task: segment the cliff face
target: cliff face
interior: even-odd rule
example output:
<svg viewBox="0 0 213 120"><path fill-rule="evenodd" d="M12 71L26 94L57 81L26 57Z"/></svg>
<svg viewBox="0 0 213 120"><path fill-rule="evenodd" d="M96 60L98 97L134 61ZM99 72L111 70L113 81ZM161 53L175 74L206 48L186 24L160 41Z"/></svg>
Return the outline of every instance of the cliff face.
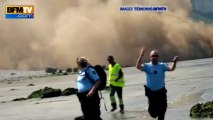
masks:
<svg viewBox="0 0 213 120"><path fill-rule="evenodd" d="M212 25L213 21L213 0L191 0L193 9L192 10L191 14L192 18L194 18L196 20L200 21L200 20L205 22L207 23L211 23Z"/></svg>
<svg viewBox="0 0 213 120"><path fill-rule="evenodd" d="M194 10L198 11L204 14L213 13L213 0L192 0L192 5Z"/></svg>

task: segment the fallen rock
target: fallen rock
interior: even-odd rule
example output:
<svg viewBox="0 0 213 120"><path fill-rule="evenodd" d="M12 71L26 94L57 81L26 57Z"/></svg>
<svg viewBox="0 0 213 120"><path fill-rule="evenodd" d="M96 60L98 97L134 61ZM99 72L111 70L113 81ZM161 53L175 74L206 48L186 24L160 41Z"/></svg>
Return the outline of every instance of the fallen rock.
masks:
<svg viewBox="0 0 213 120"><path fill-rule="evenodd" d="M64 75L68 75L68 73L66 72L64 73L62 74Z"/></svg>
<svg viewBox="0 0 213 120"><path fill-rule="evenodd" d="M23 101L28 99L26 98L17 98L13 100L11 101Z"/></svg>
<svg viewBox="0 0 213 120"><path fill-rule="evenodd" d="M35 91L28 96L28 99L35 98L45 98L56 97L61 96L61 92L62 93L60 89L55 89L48 87L44 87L46 88Z"/></svg>
<svg viewBox="0 0 213 120"><path fill-rule="evenodd" d="M78 72L78 68L74 68L73 71L74 72Z"/></svg>
<svg viewBox="0 0 213 120"><path fill-rule="evenodd" d="M11 73L11 75L17 75L15 73Z"/></svg>
<svg viewBox="0 0 213 120"><path fill-rule="evenodd" d="M29 84L26 86L36 86L33 84Z"/></svg>
<svg viewBox="0 0 213 120"><path fill-rule="evenodd" d="M10 91L19 90L17 89L12 88L11 90L10 88Z"/></svg>
<svg viewBox="0 0 213 120"><path fill-rule="evenodd" d="M72 68L67 68L66 71L67 73L71 73L72 72Z"/></svg>
<svg viewBox="0 0 213 120"><path fill-rule="evenodd" d="M59 70L58 73L63 73L63 70Z"/></svg>
<svg viewBox="0 0 213 120"><path fill-rule="evenodd" d="M72 95L77 93L77 89L73 88L67 88L62 92L62 96L67 96Z"/></svg>
<svg viewBox="0 0 213 120"><path fill-rule="evenodd" d="M47 67L45 71L46 73L50 73L55 74L57 72L57 68L49 67Z"/></svg>
<svg viewBox="0 0 213 120"><path fill-rule="evenodd" d="M195 118L213 118L213 100L212 102L202 103L201 104L199 103L193 106L190 111L190 117Z"/></svg>
<svg viewBox="0 0 213 120"><path fill-rule="evenodd" d="M12 84L12 82L7 82L7 84Z"/></svg>

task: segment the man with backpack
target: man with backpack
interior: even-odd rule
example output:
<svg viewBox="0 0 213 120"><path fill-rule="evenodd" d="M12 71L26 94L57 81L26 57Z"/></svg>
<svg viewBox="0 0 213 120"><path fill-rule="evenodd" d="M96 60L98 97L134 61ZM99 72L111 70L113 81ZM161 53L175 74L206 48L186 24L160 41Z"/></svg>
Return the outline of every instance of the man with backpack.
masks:
<svg viewBox="0 0 213 120"><path fill-rule="evenodd" d="M142 57L143 57L145 52L145 48L142 48L141 53L138 59L136 64L136 68L146 73L146 78L145 93L148 99L149 106L148 110L151 117L156 118L158 118L158 120L164 120L165 115L167 107L167 94L166 96L167 91L165 87L165 72L168 71L174 71L176 67L177 62L179 59L178 55L174 57L172 66L168 66L168 64L161 62L158 61L159 55L157 51L155 50L151 51L150 54L150 62L148 63L143 63L142 61Z"/></svg>
<svg viewBox="0 0 213 120"><path fill-rule="evenodd" d="M77 79L77 87L78 91L77 95L81 105L81 109L83 113L83 117L80 117L74 119L76 120L102 120L100 116L101 115L100 106L100 98L98 92L101 82L100 78L98 74L94 68L90 66L86 58L84 57L80 57L78 58L77 59L77 63L79 71L79 75Z"/></svg>
<svg viewBox="0 0 213 120"><path fill-rule="evenodd" d="M107 61L108 59L109 65L109 77L110 93L111 106L112 106L111 112L115 111L117 108L117 106L115 98L115 92L117 93L119 100L120 112L124 112L124 106L122 94L124 85L125 85L123 71L122 72L122 67L117 63L114 61L114 57L112 56L108 56Z"/></svg>

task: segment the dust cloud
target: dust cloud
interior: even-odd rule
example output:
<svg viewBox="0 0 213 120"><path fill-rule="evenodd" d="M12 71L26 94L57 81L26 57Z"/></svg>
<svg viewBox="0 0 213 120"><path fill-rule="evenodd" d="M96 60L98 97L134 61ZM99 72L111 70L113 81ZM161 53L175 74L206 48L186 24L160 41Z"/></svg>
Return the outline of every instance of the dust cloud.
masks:
<svg viewBox="0 0 213 120"><path fill-rule="evenodd" d="M106 58L108 55L112 55L117 59L115 60L125 66L134 65L142 46L146 46L147 50L147 56L143 59L148 60L148 52L153 49L159 50L162 61L171 61L174 55L179 55L182 60L202 58L213 56L213 27L201 21L197 22L190 17L190 12L192 8L190 0L166 0L159 2L159 0L154 0L150 2L152 0L136 0L133 2L117 0L42 0L38 1L32 0L18 0L14 1L2 0L0 6L0 11L5 11L5 5L35 5L35 18L31 20L11 20L5 19L4 14L0 14L0 69L21 69L32 70L43 69L48 66L53 66L63 68L76 66L76 58L80 56L86 56L92 64L107 64ZM123 5L159 5L168 6L169 10L165 13L147 12L121 12L119 8Z"/></svg>

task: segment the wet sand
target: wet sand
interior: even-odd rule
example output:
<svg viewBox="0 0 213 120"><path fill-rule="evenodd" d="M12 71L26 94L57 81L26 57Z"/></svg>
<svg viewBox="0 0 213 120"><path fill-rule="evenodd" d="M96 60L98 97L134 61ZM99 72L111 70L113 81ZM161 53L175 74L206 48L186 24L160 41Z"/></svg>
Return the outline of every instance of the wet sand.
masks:
<svg viewBox="0 0 213 120"><path fill-rule="evenodd" d="M68 76L44 77L35 77L18 80L17 81L15 76L8 85L8 80L2 79L0 81L0 116L1 120L73 120L74 117L81 115L80 105L75 95L64 97L59 97L43 99L34 99L23 101L10 102L15 98L26 97L32 92L39 89L43 88L46 86L56 88L64 89L68 87L76 87L75 78L76 80L77 75L66 75ZM168 91L168 107L166 116L166 120L192 120L189 116L190 107L199 102L213 101L213 73L212 75L213 67L213 59L211 58L209 59L204 59L179 62L176 71L166 73L166 87ZM103 101L101 102L102 118L105 120L155 120L150 118L147 110L147 99L144 95L144 90L143 85L145 82L145 74L137 70L134 67L124 68L125 77L126 81L126 87L124 87L124 92L125 114L120 114L118 110L112 113L104 110ZM103 94L108 110L110 109L110 103L108 95L109 95L108 91L104 91ZM39 70L39 73L35 76L43 75L45 74ZM7 71L1 71L1 77L6 74L2 72L9 72ZM36 86L27 86L30 84L34 84ZM18 71L13 71L14 74ZM26 76L29 73L26 71Z"/></svg>

